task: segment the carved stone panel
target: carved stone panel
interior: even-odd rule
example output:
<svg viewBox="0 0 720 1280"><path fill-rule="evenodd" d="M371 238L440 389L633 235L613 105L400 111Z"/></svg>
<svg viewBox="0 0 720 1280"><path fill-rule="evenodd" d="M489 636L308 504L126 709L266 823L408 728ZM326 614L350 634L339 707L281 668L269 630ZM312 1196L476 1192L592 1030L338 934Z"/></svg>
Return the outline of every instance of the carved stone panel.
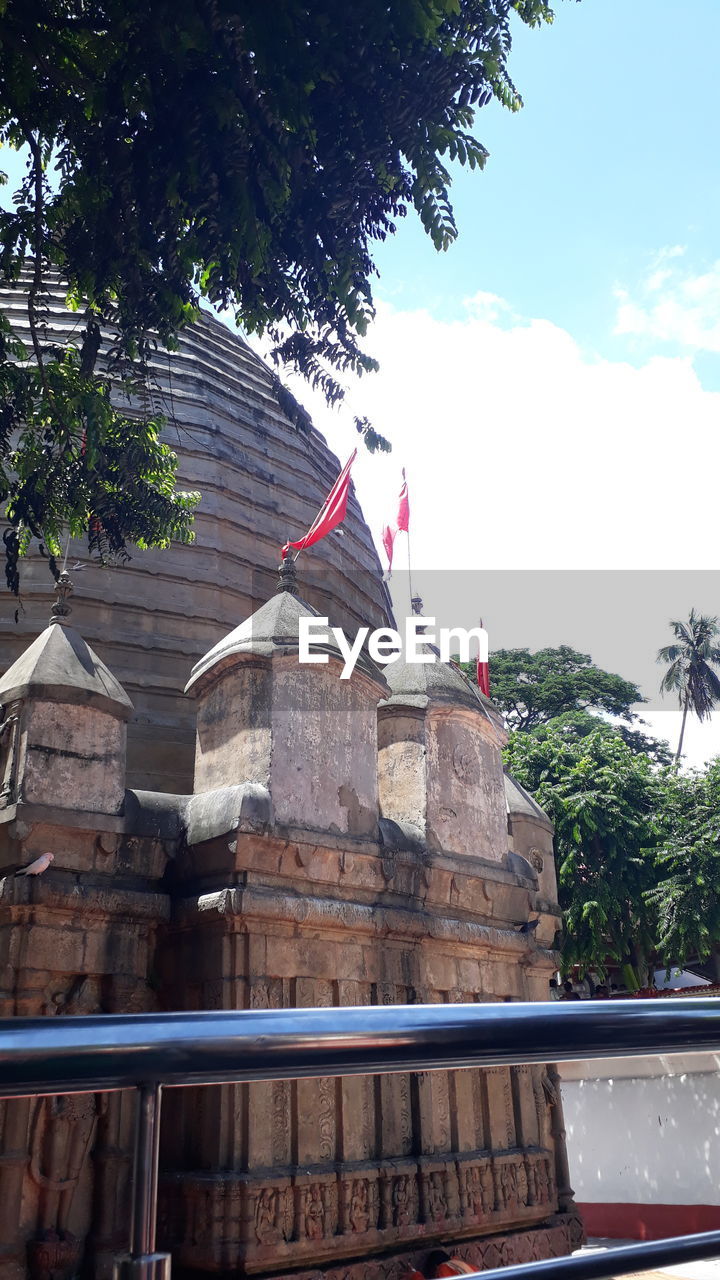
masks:
<svg viewBox="0 0 720 1280"><path fill-rule="evenodd" d="M380 1174L376 1168L357 1172L340 1178L340 1229L343 1234L362 1236L379 1228L380 1203L378 1179Z"/></svg>

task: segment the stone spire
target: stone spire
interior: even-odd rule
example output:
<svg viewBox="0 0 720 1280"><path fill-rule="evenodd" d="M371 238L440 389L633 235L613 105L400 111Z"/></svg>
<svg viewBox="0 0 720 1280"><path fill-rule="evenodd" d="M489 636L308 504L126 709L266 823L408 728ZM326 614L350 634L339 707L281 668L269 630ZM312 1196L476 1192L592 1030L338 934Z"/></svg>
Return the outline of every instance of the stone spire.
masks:
<svg viewBox="0 0 720 1280"><path fill-rule="evenodd" d="M63 569L56 581L56 592L57 598L51 609L50 623L58 623L64 626L71 612L71 608L68 602L68 598L72 593L74 589L72 581L67 571Z"/></svg>
<svg viewBox="0 0 720 1280"><path fill-rule="evenodd" d="M500 713L454 664L442 662L436 649L430 643L419 646L433 662L399 661L385 669L391 693L378 707L379 786L381 816L393 820L430 849L478 855L494 862L504 862L507 851L507 825L501 752L507 738Z"/></svg>
<svg viewBox="0 0 720 1280"><path fill-rule="evenodd" d="M133 711L132 702L111 672L68 622L67 585L61 581L51 623L0 678L0 702L8 729L5 734L4 769L0 806L25 803L105 813L120 813L124 798L127 721Z"/></svg>
<svg viewBox="0 0 720 1280"><path fill-rule="evenodd" d="M297 573L294 561L290 554L278 565L278 578L277 593L285 592L295 596L299 596L297 581Z"/></svg>
<svg viewBox="0 0 720 1280"><path fill-rule="evenodd" d="M528 862L537 876L540 891L544 899L554 903L557 897L557 884L553 840L554 827L549 817L529 792L506 771L505 776L505 791L509 833L513 853Z"/></svg>
<svg viewBox="0 0 720 1280"><path fill-rule="evenodd" d="M287 559L281 570L280 590L217 644L194 666L186 691L197 699L196 793L244 783L265 788L277 823L363 835L374 835L378 819L376 711L378 700L388 692L387 683L366 650L362 650L350 679L340 678L346 662L331 626L315 623L311 645L315 662L300 661L301 619L321 617L315 609L297 595L294 565Z"/></svg>
<svg viewBox="0 0 720 1280"><path fill-rule="evenodd" d="M132 704L124 689L106 666L85 642L77 630L68 624L66 614L53 617L50 624L0 678L0 703L5 707L19 699L36 703L44 701L99 710L121 721L127 721L132 711Z"/></svg>

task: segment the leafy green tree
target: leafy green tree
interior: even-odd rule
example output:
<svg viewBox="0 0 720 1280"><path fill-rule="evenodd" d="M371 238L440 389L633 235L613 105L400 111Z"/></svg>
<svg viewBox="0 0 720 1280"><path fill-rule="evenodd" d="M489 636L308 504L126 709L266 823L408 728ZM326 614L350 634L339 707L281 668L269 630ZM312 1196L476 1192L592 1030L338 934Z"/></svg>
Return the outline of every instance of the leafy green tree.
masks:
<svg viewBox="0 0 720 1280"><path fill-rule="evenodd" d="M631 722L636 718L630 707L645 700L635 684L596 666L589 655L580 653L565 644L557 648L547 648L532 652L526 648L496 650L490 656L492 698L504 713L509 727L514 730L529 731L568 712L590 710L603 711ZM464 668L470 677L474 678L473 664L466 664Z"/></svg>
<svg viewBox="0 0 720 1280"><path fill-rule="evenodd" d="M14 595L20 595L19 558L35 535L56 577L63 533L78 537L87 533L89 548L102 560L113 554L127 559L127 542L143 547L166 547L172 538L186 543L192 539L192 513L200 495L175 490L177 456L159 437L163 421L158 417L132 418L117 409L111 401L109 379L83 377L77 352L72 348L41 366L21 364L25 350L0 326L0 497L5 499L6 582Z"/></svg>
<svg viewBox="0 0 720 1280"><path fill-rule="evenodd" d="M593 733L600 732L610 736L619 736L634 753L646 755L655 765L668 766L672 760L672 753L666 741L657 739L636 728L631 728L627 725L611 723L585 710L565 712L551 720L540 724L530 731L537 738L542 741L550 731L560 731L568 738L582 739Z"/></svg>
<svg viewBox="0 0 720 1280"><path fill-rule="evenodd" d="M553 18L546 0L366 0L354 6L327 0L250 3L246 0L96 0L5 0L0 48L0 141L28 152L27 176L0 221L0 278L10 282L30 262L28 363L0 383L0 498L10 521L9 582L16 589L17 551L34 535L57 553L60 526L98 530L95 549L121 553L129 541L156 545L172 537L189 537L193 495L176 495L172 483L173 456L157 443L158 420L118 413L110 404L106 369L142 381L148 349L155 339L172 346L177 331L196 315L200 299L231 310L248 333L269 333L277 355L335 400L343 394L335 374L376 367L359 344L372 316L373 245L394 232L398 218L414 208L437 250L447 249L457 234L450 198L450 161L482 169L488 152L472 132L476 111L494 98L513 111L522 103L508 73L511 16L533 26ZM65 354L49 349L43 337L43 306L48 268L59 270L81 321L77 343ZM355 423L371 447L384 443L364 418ZM0 362L15 358L5 329ZM105 332L111 333L110 352L100 352ZM130 493L125 478L134 473L137 493Z"/></svg>
<svg viewBox="0 0 720 1280"><path fill-rule="evenodd" d="M512 735L505 758L511 773L534 794L554 824L560 903L564 911L566 935L563 947L563 963L566 970L577 964L583 971L592 967L603 973L609 958L626 966L626 979L632 987L646 983L648 960L653 948L653 907L646 895L654 886L655 809L661 784L646 756L634 753L617 735L599 731L580 737L566 734L562 727L549 727L542 737L520 731Z"/></svg>
<svg viewBox="0 0 720 1280"><path fill-rule="evenodd" d="M677 768L681 757L688 711L692 710L700 721L708 719L720 697L720 678L713 668L720 665L720 647L717 643L720 633L717 617L697 615L692 608L687 621L674 620L669 623L676 637L676 643L660 648L656 661L669 664L661 683L661 692L676 692L682 712L681 728L674 762Z"/></svg>
<svg viewBox="0 0 720 1280"><path fill-rule="evenodd" d="M720 761L716 759L705 772L685 775L669 772L662 781L662 800L658 812L657 884L647 892L647 899L658 918L658 947L667 965L682 964L690 959L712 962L715 981L720 981Z"/></svg>

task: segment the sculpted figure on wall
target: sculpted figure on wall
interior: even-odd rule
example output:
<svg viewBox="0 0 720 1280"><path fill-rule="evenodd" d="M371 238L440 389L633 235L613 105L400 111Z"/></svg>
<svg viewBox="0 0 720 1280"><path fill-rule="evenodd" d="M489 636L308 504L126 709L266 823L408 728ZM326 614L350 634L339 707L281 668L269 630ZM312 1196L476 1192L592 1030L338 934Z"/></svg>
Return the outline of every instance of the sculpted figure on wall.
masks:
<svg viewBox="0 0 720 1280"><path fill-rule="evenodd" d="M55 1277L74 1274L82 1255L82 1242L72 1230L77 1227L77 1200L81 1178L94 1142L98 1118L98 1102L95 1094L72 1094L37 1098L31 1115L29 1145L30 1157L29 1176L37 1196L37 1236L28 1244L28 1264L33 1280L42 1280L46 1275ZM51 993L48 1010L60 1016L97 1013L99 1008L99 994L96 981L91 978L77 978L66 991L61 989Z"/></svg>

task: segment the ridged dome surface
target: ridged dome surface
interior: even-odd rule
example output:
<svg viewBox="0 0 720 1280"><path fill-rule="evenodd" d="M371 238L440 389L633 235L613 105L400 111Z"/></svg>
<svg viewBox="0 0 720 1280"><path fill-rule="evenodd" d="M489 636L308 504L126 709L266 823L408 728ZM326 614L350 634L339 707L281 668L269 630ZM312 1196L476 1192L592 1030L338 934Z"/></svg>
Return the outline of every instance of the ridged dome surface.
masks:
<svg viewBox="0 0 720 1280"><path fill-rule="evenodd" d="M280 407L275 376L237 335L208 313L180 336L178 351L155 353L149 397L168 420L165 438L179 454L179 487L202 491L195 521L196 542L188 546L174 544L165 552L133 551L130 563L105 570L89 561L83 544L71 544L69 565L78 557L85 567L74 575L72 622L125 688L134 706L128 737L128 786L178 792L191 792L194 752L194 704L182 691L196 662L275 592L280 544L301 537L313 521L341 466L317 429L296 427ZM342 537L336 532L300 557L299 590L308 602L345 630L386 625L392 613L373 541L352 488ZM35 550L21 565L22 611L14 623L15 600L5 591L0 620L0 673L6 670L47 624L54 588L46 563ZM66 343L76 337L80 321L64 304L64 292L59 283L51 291L46 336ZM22 285L0 291L0 308L21 338L28 335L26 291Z"/></svg>

